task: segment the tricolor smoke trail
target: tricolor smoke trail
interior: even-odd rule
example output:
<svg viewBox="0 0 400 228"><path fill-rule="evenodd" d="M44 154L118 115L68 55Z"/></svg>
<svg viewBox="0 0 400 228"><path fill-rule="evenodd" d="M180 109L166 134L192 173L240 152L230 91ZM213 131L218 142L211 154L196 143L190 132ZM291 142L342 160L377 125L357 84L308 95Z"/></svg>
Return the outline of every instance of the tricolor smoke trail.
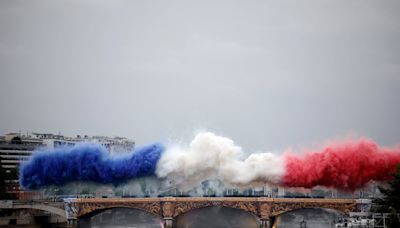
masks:
<svg viewBox="0 0 400 228"><path fill-rule="evenodd" d="M188 147L170 145L154 144L121 156L111 156L104 147L92 144L83 144L68 148L58 149L54 151L38 152L27 162L22 165L20 171L20 184L27 189L37 189L51 185L63 185L70 182L81 181L105 184L111 183L117 185L140 177L155 176L165 183L169 183L183 190L188 190L197 186L205 180L220 180L226 185L244 188L262 186L268 184L292 187L312 188L316 186L321 186L351 191L364 186L371 181L386 181L391 179L397 164L400 164L400 148L393 149L383 148L379 146L371 140L363 139L333 144L327 146L320 151L304 151L300 155L288 152L279 155L271 153L262 153L252 154L246 158L243 150L230 139L207 132L197 134Z"/></svg>

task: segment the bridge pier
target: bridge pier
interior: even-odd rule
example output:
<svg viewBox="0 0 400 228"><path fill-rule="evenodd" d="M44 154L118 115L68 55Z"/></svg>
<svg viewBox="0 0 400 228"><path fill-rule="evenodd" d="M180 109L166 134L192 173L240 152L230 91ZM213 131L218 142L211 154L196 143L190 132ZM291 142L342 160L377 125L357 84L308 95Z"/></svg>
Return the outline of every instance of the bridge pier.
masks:
<svg viewBox="0 0 400 228"><path fill-rule="evenodd" d="M67 222L67 228L76 228L78 224L77 219L68 219Z"/></svg>
<svg viewBox="0 0 400 228"><path fill-rule="evenodd" d="M271 228L272 226L271 221L268 217L268 219L260 219L260 228Z"/></svg>
<svg viewBox="0 0 400 228"><path fill-rule="evenodd" d="M173 228L173 218L171 217L164 217L163 220L164 218L165 228Z"/></svg>

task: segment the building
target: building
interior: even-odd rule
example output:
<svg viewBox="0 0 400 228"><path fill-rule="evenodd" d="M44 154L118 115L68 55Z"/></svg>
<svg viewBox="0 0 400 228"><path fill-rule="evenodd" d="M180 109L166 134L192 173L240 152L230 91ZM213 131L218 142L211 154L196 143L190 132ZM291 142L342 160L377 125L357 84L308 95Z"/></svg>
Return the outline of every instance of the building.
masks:
<svg viewBox="0 0 400 228"><path fill-rule="evenodd" d="M20 163L29 159L29 158L36 149L43 146L42 140L31 138L25 139L18 133L10 133L0 138L0 157L1 165L7 175L7 179L5 181L5 191L9 194L14 198L33 198L38 193L26 193L20 189L18 178L18 167Z"/></svg>
<svg viewBox="0 0 400 228"><path fill-rule="evenodd" d="M0 139L0 157L2 166L5 170L7 174L17 167L22 161L26 161L32 154L35 150L43 146L43 141L41 140L30 138L26 139L22 138L20 134L12 133L6 135Z"/></svg>
<svg viewBox="0 0 400 228"><path fill-rule="evenodd" d="M20 188L17 176L19 165L30 158L32 154L41 149L54 149L66 146L72 146L79 143L85 142L98 143L104 146L111 153L117 153L125 151L133 151L135 142L123 137L117 137L95 136L91 137L86 135L82 136L78 135L75 137L68 137L60 134L42 133L32 133L28 134L14 133L9 133L3 136L0 136L0 155L1 167L6 171L4 172L11 175L14 173L16 177L10 180L6 180L6 191L18 198L32 198L34 194L36 198L38 193L34 193L31 197L30 193L24 192Z"/></svg>

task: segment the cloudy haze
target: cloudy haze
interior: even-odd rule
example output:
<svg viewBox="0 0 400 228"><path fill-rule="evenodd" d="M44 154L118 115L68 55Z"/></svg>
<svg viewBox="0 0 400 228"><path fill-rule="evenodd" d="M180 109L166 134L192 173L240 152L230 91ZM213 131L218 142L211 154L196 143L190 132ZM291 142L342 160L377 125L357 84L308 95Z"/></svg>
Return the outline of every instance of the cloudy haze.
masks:
<svg viewBox="0 0 400 228"><path fill-rule="evenodd" d="M207 129L231 138L245 149L256 150L283 149L289 146L309 145L322 140L354 134L368 136L385 145L393 145L400 141L400 1L341 0L337 1L200 1L196 3L185 1L31 1L2 0L0 6L0 134L17 131L60 132L67 135L85 134L94 135L127 136L139 144L173 139L190 138L196 130Z"/></svg>

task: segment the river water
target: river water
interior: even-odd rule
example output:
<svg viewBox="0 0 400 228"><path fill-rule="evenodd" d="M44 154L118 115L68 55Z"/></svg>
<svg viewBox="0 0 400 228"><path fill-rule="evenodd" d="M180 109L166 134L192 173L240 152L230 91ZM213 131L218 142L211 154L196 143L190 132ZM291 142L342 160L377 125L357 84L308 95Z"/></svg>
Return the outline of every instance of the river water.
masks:
<svg viewBox="0 0 400 228"><path fill-rule="evenodd" d="M335 227L334 225L339 217L343 216L340 212L333 210L329 209L313 208L308 209L301 209L285 213L278 217L277 218L274 225L277 227L282 228L304 227L311 228L328 228Z"/></svg>
<svg viewBox="0 0 400 228"><path fill-rule="evenodd" d="M162 227L163 220L157 216L148 213L140 210L125 208L115 208L113 209L109 209L91 217L84 218L78 219L78 228L158 228Z"/></svg>

